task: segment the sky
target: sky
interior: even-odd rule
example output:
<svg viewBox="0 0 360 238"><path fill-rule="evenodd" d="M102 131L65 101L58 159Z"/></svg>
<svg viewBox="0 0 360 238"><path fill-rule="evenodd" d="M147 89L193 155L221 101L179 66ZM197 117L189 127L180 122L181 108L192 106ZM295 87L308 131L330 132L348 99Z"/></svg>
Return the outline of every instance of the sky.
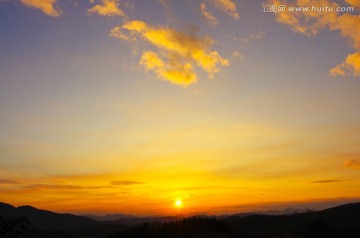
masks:
<svg viewBox="0 0 360 238"><path fill-rule="evenodd" d="M298 207L319 209L327 206L360 200L360 6L358 0L252 0L63 0L0 0L0 201L16 205L30 205L47 210L80 214L121 213L139 215L167 215L204 213L219 214Z"/></svg>

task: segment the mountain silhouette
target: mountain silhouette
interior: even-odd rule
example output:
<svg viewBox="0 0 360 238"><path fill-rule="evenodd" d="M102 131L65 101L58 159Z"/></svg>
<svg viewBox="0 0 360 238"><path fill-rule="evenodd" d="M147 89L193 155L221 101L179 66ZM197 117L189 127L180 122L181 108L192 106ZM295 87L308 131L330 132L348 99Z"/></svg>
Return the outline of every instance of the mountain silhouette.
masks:
<svg viewBox="0 0 360 238"><path fill-rule="evenodd" d="M23 206L15 207L11 205L4 203L0 203L0 214L3 218L8 219L23 217L27 218L31 222L32 226L41 229L54 229L69 230L88 225L94 224L96 222L91 219L86 217L69 214L60 214L44 210L42 210L29 206Z"/></svg>

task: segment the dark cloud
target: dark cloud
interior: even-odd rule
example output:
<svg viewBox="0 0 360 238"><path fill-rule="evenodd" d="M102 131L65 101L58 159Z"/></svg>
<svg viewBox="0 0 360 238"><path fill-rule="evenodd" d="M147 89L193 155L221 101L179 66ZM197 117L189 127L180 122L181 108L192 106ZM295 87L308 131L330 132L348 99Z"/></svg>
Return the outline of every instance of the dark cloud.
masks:
<svg viewBox="0 0 360 238"><path fill-rule="evenodd" d="M122 180L120 181L111 181L111 184L116 186L117 185L130 185L145 184L142 182L127 180Z"/></svg>

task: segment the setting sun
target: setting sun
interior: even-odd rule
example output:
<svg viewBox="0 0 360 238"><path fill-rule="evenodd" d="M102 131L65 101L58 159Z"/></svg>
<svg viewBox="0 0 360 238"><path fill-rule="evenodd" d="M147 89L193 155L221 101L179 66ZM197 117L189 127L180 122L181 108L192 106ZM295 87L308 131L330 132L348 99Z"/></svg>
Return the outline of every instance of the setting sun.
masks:
<svg viewBox="0 0 360 238"><path fill-rule="evenodd" d="M182 201L179 199L178 198L175 202L175 207L180 208L182 207Z"/></svg>

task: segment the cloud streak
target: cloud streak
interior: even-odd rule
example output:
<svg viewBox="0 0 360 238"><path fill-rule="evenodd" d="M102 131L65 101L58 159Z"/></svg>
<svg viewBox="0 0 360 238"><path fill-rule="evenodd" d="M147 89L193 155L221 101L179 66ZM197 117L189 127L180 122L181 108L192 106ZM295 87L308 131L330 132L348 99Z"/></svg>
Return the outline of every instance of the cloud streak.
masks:
<svg viewBox="0 0 360 238"><path fill-rule="evenodd" d="M144 50L139 63L148 71L154 71L158 78L169 81L174 84L187 86L197 81L197 75L195 71L196 67L202 69L208 74L209 78L213 78L215 73L219 72L221 67L229 64L228 60L221 57L219 53L211 49L212 45L216 42L208 36L198 36L196 31L186 32L177 31L166 26L152 26L142 21L135 20L113 28L110 34L113 37L123 40L127 40L133 42L145 42L155 46L158 52Z"/></svg>
<svg viewBox="0 0 360 238"><path fill-rule="evenodd" d="M145 184L142 182L135 181L129 180L123 180L119 181L111 181L111 184L115 186L120 185L132 185Z"/></svg>
<svg viewBox="0 0 360 238"><path fill-rule="evenodd" d="M22 3L28 7L38 9L40 10L47 15L57 17L55 16L60 16L62 13L63 12L59 9L55 7L57 0L21 0L21 4Z"/></svg>
<svg viewBox="0 0 360 238"><path fill-rule="evenodd" d="M318 180L314 181L310 181L309 183L318 184L329 183L333 183L342 182L345 180Z"/></svg>
<svg viewBox="0 0 360 238"><path fill-rule="evenodd" d="M356 52L348 55L344 61L333 68L329 70L329 76L333 77L340 76L344 77L353 76L360 76L360 15L355 15L349 12L344 13L324 11L320 12L306 11L286 11L284 12L278 12L275 14L276 20L291 27L293 31L310 36L314 36L320 31L326 29L332 31L338 31L340 35L348 40ZM292 4L288 1L280 0L270 0L270 4L283 5L289 7L304 6L304 1L298 0ZM336 2L327 0L322 0L315 3L319 6L326 6L336 8L340 6ZM357 1L351 0L346 1L354 7L358 7L359 5ZM311 7L313 6L307 4Z"/></svg>
<svg viewBox="0 0 360 238"><path fill-rule="evenodd" d="M241 39L242 41L247 43L251 42L255 40L259 40L263 38L266 34L266 32L262 31L258 31L260 32L253 33Z"/></svg>
<svg viewBox="0 0 360 238"><path fill-rule="evenodd" d="M63 190L89 190L100 189L109 188L113 188L113 186L88 186L72 185L68 185L50 184L33 184L31 185L25 186L25 188L30 189L44 189Z"/></svg>
<svg viewBox="0 0 360 238"><path fill-rule="evenodd" d="M21 182L17 180L9 179L0 179L0 184L20 184Z"/></svg>
<svg viewBox="0 0 360 238"><path fill-rule="evenodd" d="M215 27L219 25L219 22L217 18L209 11L208 10L206 5L205 2L202 2L200 5L200 9L203 16L210 25Z"/></svg>

